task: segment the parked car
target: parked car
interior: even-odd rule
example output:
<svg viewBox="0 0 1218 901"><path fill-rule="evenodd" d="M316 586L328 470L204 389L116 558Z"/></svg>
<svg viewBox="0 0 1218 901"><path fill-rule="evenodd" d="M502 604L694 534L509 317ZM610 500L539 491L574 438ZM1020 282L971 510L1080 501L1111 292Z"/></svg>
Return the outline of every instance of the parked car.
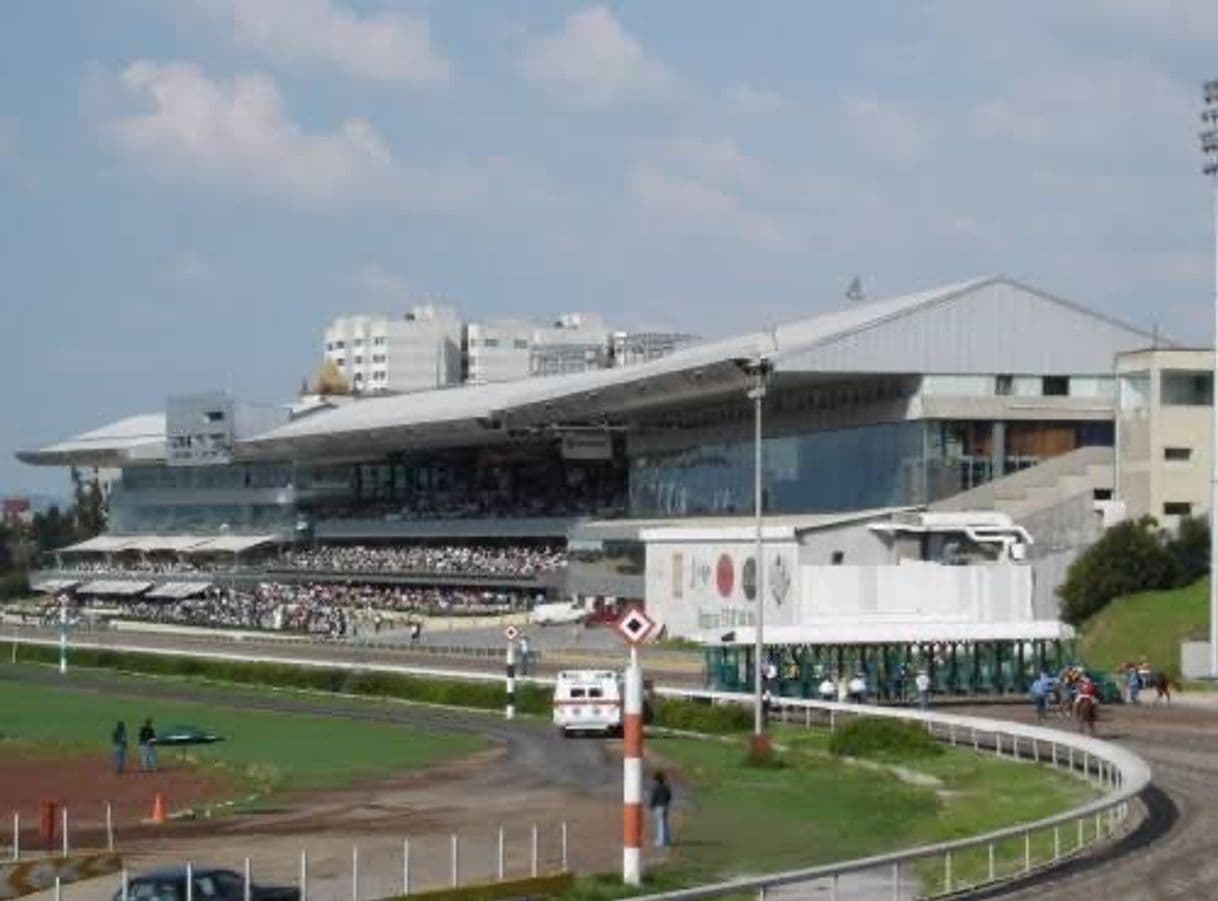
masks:
<svg viewBox="0 0 1218 901"><path fill-rule="evenodd" d="M153 870L128 880L127 901L186 901L186 867L176 867ZM244 879L241 874L225 869L195 867L192 871L192 896L195 901L244 901ZM300 901L300 892L297 886L275 886L251 884L250 898L254 901ZM124 901L121 888L114 896L113 901Z"/></svg>

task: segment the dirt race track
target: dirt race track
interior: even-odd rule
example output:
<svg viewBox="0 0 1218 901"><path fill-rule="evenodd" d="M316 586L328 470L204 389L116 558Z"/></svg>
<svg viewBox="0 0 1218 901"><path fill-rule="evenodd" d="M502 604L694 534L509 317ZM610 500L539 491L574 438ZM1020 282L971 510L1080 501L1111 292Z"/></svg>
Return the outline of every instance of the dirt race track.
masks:
<svg viewBox="0 0 1218 901"><path fill-rule="evenodd" d="M412 889L447 885L451 875L451 834L459 835L459 869L462 883L492 877L497 869L498 828L506 829L506 870L526 876L531 866L532 826L538 826L539 872L556 869L561 859L560 827L567 821L570 864L583 871L613 869L620 861L620 760L613 745L593 740L562 740L545 723L521 719L508 723L496 716L385 703L350 703L338 698L285 694L264 698L227 695L215 698L226 705L324 715L335 719L360 718L480 733L493 741L493 748L473 758L412 775L357 784L342 789L277 796L273 805L205 820L174 821L158 828L116 816L116 843L135 872L159 864L192 862L241 868L243 857L251 857L256 882L295 882L302 849L308 851L310 899L351 898L352 846L359 845L361 897L376 898L401 892L403 839L410 841ZM211 691L203 685L150 681L146 694L176 700L207 700ZM118 884L114 878L64 889L67 901L109 898ZM109 674L75 672L73 685L95 691L131 691ZM104 838L100 817L80 815L81 835L73 827L73 844L98 846ZM141 780L159 778L127 775L121 785L136 787L131 809L147 816ZM52 671L23 674L23 681L52 684L58 678ZM87 765L102 780L105 760Z"/></svg>

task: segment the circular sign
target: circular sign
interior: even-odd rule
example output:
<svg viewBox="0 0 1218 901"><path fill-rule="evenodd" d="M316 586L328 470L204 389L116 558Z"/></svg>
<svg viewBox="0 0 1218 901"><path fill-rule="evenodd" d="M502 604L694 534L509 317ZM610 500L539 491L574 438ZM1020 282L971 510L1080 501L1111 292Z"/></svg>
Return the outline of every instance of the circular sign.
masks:
<svg viewBox="0 0 1218 901"><path fill-rule="evenodd" d="M717 589L721 597L727 598L731 595L735 580L734 567L730 556L725 553L720 555L717 561L715 575Z"/></svg>
<svg viewBox="0 0 1218 901"><path fill-rule="evenodd" d="M743 565L741 575L741 586L744 594L748 601L752 601L756 599L757 591L757 569L755 557L748 557Z"/></svg>

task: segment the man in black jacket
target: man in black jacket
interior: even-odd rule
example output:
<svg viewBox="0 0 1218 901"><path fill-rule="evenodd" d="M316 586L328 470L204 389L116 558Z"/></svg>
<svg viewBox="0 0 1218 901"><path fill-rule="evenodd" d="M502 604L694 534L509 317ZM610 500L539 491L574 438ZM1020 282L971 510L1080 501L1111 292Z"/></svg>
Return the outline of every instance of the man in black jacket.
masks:
<svg viewBox="0 0 1218 901"><path fill-rule="evenodd" d="M149 717L138 730L138 743L140 751L142 768L146 771L155 771L157 767L155 748L156 735Z"/></svg>
<svg viewBox="0 0 1218 901"><path fill-rule="evenodd" d="M668 812L672 799L672 793L662 770L657 770L654 775L650 793L649 804L654 820L654 843L656 847L668 847L671 843L668 819Z"/></svg>

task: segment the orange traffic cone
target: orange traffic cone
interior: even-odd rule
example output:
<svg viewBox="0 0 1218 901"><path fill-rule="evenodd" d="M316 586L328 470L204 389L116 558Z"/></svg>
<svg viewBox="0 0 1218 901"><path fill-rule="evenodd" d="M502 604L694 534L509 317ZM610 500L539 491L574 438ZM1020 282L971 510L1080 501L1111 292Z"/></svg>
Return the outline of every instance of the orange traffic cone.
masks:
<svg viewBox="0 0 1218 901"><path fill-rule="evenodd" d="M155 824L162 824L166 821L165 800L163 793L159 791L155 794L151 818L151 822Z"/></svg>

